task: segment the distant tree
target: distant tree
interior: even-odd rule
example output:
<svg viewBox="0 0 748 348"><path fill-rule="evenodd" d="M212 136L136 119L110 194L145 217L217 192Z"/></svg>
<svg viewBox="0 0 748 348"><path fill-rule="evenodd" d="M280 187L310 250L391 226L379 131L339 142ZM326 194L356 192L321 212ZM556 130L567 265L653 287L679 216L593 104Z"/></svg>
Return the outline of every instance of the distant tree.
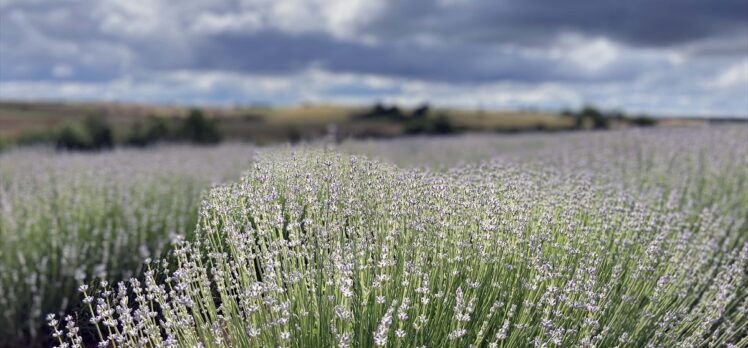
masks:
<svg viewBox="0 0 748 348"><path fill-rule="evenodd" d="M169 137L169 128L166 120L162 117L152 115L147 118L144 133L147 140L151 143L162 141Z"/></svg>
<svg viewBox="0 0 748 348"><path fill-rule="evenodd" d="M443 135L456 133L458 130L452 123L448 116L442 114L435 117L429 118L424 117L422 118L411 118L405 121L404 129L404 133L409 134L438 134Z"/></svg>
<svg viewBox="0 0 748 348"><path fill-rule="evenodd" d="M91 141L91 149L96 150L107 149L111 149L114 145L113 132L111 127L104 118L98 115L90 115L85 118L84 124L86 131L87 131Z"/></svg>
<svg viewBox="0 0 748 348"><path fill-rule="evenodd" d="M577 128L581 128L583 124L584 120L591 120L594 129L604 129L609 128L609 119L601 112L593 106L585 106L582 110L578 112L577 117Z"/></svg>
<svg viewBox="0 0 748 348"><path fill-rule="evenodd" d="M130 146L135 146L140 147L148 145L148 144L145 138L143 129L144 127L140 121L136 121L131 127L127 136L124 143Z"/></svg>
<svg viewBox="0 0 748 348"><path fill-rule="evenodd" d="M296 127L290 126L288 127L287 128L287 138L289 142L289 143L294 144L299 143L302 139L302 134L300 130Z"/></svg>
<svg viewBox="0 0 748 348"><path fill-rule="evenodd" d="M396 106L391 106L387 112L387 115L392 118L398 120L405 119L404 115L400 109Z"/></svg>
<svg viewBox="0 0 748 348"><path fill-rule="evenodd" d="M140 147L149 145L166 140L169 136L169 128L165 119L161 117L151 115L146 119L145 123L138 121L133 124L125 141L127 145Z"/></svg>
<svg viewBox="0 0 748 348"><path fill-rule="evenodd" d="M403 132L410 135L428 133L430 129L429 128L429 123L427 119L421 118L416 118L405 121Z"/></svg>
<svg viewBox="0 0 748 348"><path fill-rule="evenodd" d="M82 125L76 123L72 123L64 126L57 135L55 143L58 150L88 150L92 149L92 141L90 135Z"/></svg>
<svg viewBox="0 0 748 348"><path fill-rule="evenodd" d="M413 117L416 118L422 118L427 117L430 110L429 104L425 103L413 110Z"/></svg>
<svg viewBox="0 0 748 348"><path fill-rule="evenodd" d="M181 130L181 137L185 140L196 143L207 144L216 143L220 141L221 137L215 121L206 118L201 109L191 109L188 116L184 121Z"/></svg>
<svg viewBox="0 0 748 348"><path fill-rule="evenodd" d="M642 116L635 117L629 120L632 125L643 127L647 127L656 125L656 120L650 117L642 115Z"/></svg>
<svg viewBox="0 0 748 348"><path fill-rule="evenodd" d="M132 146L147 146L159 142L164 141L169 138L169 127L163 117L151 115L145 120L145 123L138 121L134 123L130 129L130 132L125 140L125 144Z"/></svg>
<svg viewBox="0 0 748 348"><path fill-rule="evenodd" d="M383 105L382 103L378 102L371 108L370 114L377 115L382 115L387 113L388 112L388 108Z"/></svg>
<svg viewBox="0 0 748 348"><path fill-rule="evenodd" d="M390 107L386 106L381 103L376 103L372 108L365 112L356 116L357 118L368 119L389 119L397 121L402 121L406 118L402 111L396 106L392 106Z"/></svg>
<svg viewBox="0 0 748 348"><path fill-rule="evenodd" d="M72 150L98 150L111 149L114 145L113 131L111 127L101 115L88 115L82 123L71 123L66 125L60 130L56 136L55 142L57 149Z"/></svg>
<svg viewBox="0 0 748 348"><path fill-rule="evenodd" d="M455 133L456 130L451 121L447 116L443 115L438 115L434 120L432 126L433 133L438 134L450 134Z"/></svg>

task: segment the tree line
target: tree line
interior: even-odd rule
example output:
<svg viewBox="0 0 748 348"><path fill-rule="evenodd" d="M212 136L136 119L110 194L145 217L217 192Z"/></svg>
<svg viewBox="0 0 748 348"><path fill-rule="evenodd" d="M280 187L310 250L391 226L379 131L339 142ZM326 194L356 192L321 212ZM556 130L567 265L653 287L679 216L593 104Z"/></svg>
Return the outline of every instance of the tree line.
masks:
<svg viewBox="0 0 748 348"><path fill-rule="evenodd" d="M117 138L112 125L101 114L90 114L81 121L66 123L57 130L25 133L16 141L21 145L44 143L53 144L58 150L95 151L112 149L116 145L123 145L137 147L143 147L164 142L176 142L202 144L211 144L218 143L222 138L217 126L216 120L206 117L201 109L192 109L185 118L175 122L173 118L160 117L151 115L144 120L139 120L132 124L123 137Z"/></svg>

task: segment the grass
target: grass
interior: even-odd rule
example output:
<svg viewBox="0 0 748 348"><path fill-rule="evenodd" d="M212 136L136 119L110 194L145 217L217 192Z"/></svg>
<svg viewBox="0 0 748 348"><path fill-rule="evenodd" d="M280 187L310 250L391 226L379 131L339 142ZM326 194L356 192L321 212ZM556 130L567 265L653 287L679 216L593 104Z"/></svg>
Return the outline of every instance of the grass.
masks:
<svg viewBox="0 0 748 348"><path fill-rule="evenodd" d="M535 129L540 130L548 130L567 129L573 127L574 123L574 119L567 117L559 117L559 114L544 112L521 112L499 111L477 111L467 112L463 110L451 110L447 109L442 111L450 116L451 120L459 127L463 127L473 129L483 129L508 132L514 131L531 130Z"/></svg>
<svg viewBox="0 0 748 348"><path fill-rule="evenodd" d="M272 124L294 125L317 124L325 125L331 123L343 123L348 122L351 114L359 110L360 108L343 107L334 105L310 105L308 106L301 106L285 108L271 109L265 111L266 116L265 121Z"/></svg>

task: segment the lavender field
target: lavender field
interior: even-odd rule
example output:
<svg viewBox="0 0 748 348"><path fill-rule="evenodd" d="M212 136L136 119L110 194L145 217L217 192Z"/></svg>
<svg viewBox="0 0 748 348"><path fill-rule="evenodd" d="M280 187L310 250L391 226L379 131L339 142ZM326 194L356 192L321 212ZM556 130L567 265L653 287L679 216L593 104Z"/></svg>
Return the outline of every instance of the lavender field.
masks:
<svg viewBox="0 0 748 348"><path fill-rule="evenodd" d="M711 126L549 134L426 137L266 147L232 144L210 147L164 146L146 150L122 149L94 154L60 153L45 148L19 149L0 154L0 336L0 346L123 347L748 347L748 126Z"/></svg>

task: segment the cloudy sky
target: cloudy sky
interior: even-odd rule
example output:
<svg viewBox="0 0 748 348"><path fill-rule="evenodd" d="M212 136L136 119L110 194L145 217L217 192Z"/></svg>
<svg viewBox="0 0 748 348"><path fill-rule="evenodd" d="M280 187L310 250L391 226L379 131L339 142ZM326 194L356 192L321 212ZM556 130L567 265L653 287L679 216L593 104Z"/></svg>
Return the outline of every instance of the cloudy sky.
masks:
<svg viewBox="0 0 748 348"><path fill-rule="evenodd" d="M748 116L748 2L742 0L434 0L79 0L0 0L0 99L106 100L193 104L262 104L281 105L307 102L364 103L383 101L414 104L426 101L439 105L475 108L526 108L559 109L591 103L602 107L654 114Z"/></svg>

